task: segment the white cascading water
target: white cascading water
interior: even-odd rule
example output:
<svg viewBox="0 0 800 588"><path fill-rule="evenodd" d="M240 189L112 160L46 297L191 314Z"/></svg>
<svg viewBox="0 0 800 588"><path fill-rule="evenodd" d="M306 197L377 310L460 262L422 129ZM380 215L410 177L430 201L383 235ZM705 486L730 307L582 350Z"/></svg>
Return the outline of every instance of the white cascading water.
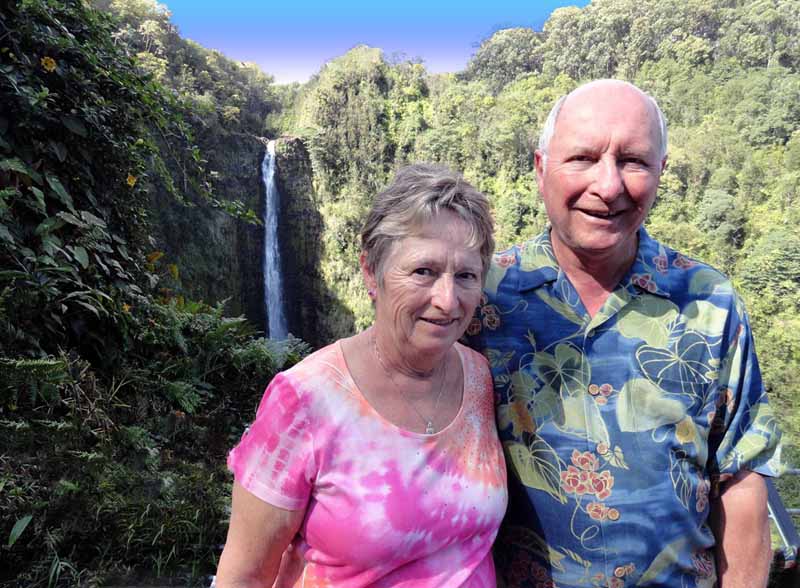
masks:
<svg viewBox="0 0 800 588"><path fill-rule="evenodd" d="M287 337L288 331L284 311L282 278L280 268L280 256L278 244L278 215L280 204L280 196L275 180L275 140L270 140L262 164L262 176L265 187L264 226L265 231L263 268L265 299L268 335L270 339L281 340Z"/></svg>

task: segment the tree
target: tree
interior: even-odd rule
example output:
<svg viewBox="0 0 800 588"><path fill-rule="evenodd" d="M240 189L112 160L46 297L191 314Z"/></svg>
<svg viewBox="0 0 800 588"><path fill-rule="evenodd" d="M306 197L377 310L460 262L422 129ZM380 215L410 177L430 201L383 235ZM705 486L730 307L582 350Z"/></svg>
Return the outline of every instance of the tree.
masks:
<svg viewBox="0 0 800 588"><path fill-rule="evenodd" d="M522 75L535 72L541 72L542 60L540 48L542 41L542 35L527 28L512 28L499 30L483 42L471 59L463 76L466 80L478 80L486 82L492 92L496 94L504 87Z"/></svg>

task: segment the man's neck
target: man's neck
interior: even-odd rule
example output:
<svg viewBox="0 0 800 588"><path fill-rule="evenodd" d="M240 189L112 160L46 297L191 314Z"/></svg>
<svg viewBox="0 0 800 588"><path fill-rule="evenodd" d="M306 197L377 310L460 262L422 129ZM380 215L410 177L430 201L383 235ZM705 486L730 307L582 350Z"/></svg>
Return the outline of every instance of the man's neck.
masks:
<svg viewBox="0 0 800 588"><path fill-rule="evenodd" d="M564 244L551 232L551 240L554 254L562 271L566 274L579 296L588 313L592 318L601 309L606 300L629 270L635 260L638 249L638 235L623 247L606 252L596 253L587 253L573 250Z"/></svg>

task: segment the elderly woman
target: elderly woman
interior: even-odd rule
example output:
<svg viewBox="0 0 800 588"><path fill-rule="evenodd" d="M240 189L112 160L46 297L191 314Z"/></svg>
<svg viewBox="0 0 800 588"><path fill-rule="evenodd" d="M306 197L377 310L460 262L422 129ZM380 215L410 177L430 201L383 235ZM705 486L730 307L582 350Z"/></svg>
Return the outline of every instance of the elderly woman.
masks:
<svg viewBox="0 0 800 588"><path fill-rule="evenodd" d="M218 587L272 586L283 551L294 540L306 563L295 587L495 587L491 547L506 507L505 466L494 423L492 385L485 358L457 343L472 318L493 249L492 226L486 198L461 178L441 167L414 164L399 171L393 184L377 196L362 231L360 263L366 286L375 308L375 324L362 333L323 348L289 370L276 376L265 392L255 421L228 459L235 478L229 537L218 568Z"/></svg>

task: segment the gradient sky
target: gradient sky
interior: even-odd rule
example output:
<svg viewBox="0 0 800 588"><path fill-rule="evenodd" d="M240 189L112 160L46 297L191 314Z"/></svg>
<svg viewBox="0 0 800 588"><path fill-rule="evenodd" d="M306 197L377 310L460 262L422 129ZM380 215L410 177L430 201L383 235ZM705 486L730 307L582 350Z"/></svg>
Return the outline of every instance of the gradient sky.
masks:
<svg viewBox="0 0 800 588"><path fill-rule="evenodd" d="M555 8L562 6L586 6L588 0L486 0L479 2L472 0L407 0L398 2L356 1L282 0L278 2L266 0L159 0L172 12L172 20L182 35L212 49L216 49L232 59L257 63L263 71L274 76L278 83L303 82L319 70L324 62L343 54L355 45L365 44L383 49L387 57L397 52L409 58L421 57L430 73L461 71L482 40L498 29L516 26L527 26L539 30Z"/></svg>

